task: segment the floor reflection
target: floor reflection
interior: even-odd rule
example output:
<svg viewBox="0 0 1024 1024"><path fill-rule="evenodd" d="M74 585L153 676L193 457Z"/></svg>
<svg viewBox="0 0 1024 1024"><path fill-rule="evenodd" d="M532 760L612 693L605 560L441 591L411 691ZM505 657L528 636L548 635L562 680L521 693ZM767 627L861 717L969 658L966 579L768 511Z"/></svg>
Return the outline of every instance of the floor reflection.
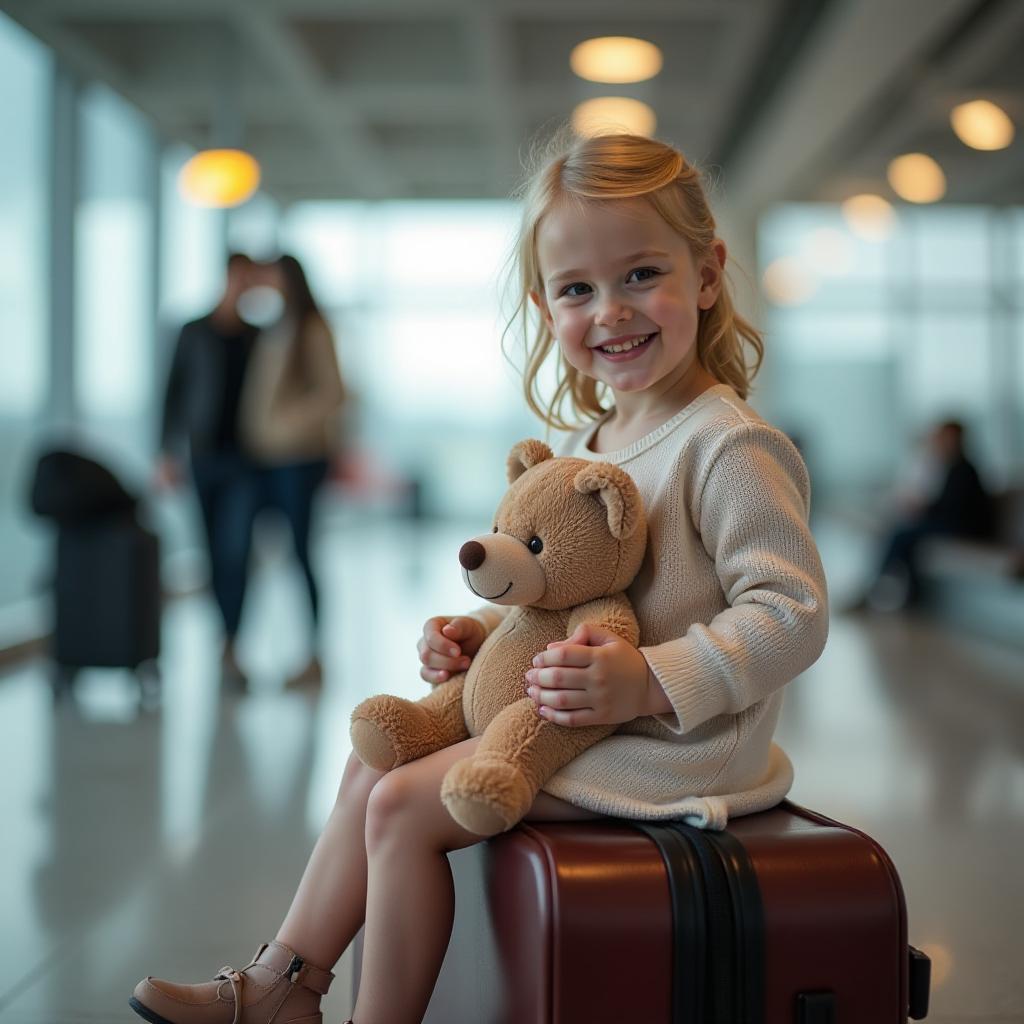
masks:
<svg viewBox="0 0 1024 1024"><path fill-rule="evenodd" d="M325 686L320 694L285 691L281 682L309 653L302 588L279 549L263 547L239 645L253 685L245 696L219 691L217 626L209 598L200 594L169 604L164 623L164 699L157 711L139 712L132 678L116 672L82 673L74 700L53 707L43 665L28 666L0 680L0 795L7 824L0 851L0 1023L65 1024L87 1020L130 1020L125 998L138 977L151 972L203 979L224 962L244 963L278 923L332 800L348 751L348 716L357 702L380 689L415 697L425 691L416 671L415 640L426 615L470 606L454 560L459 546L479 524L418 525L383 521L330 523L317 547L323 582ZM797 766L794 799L872 832L892 854L906 886L913 942L928 949L936 966L931 1019L940 1024L982 1019L991 1024L1024 1020L1024 983L1014 965L1016 917L1024 899L1019 863L1024 837L1024 654L957 634L926 620L871 616L835 620L825 656L789 690L779 736ZM349 1006L344 964L324 1018L343 1020Z"/></svg>

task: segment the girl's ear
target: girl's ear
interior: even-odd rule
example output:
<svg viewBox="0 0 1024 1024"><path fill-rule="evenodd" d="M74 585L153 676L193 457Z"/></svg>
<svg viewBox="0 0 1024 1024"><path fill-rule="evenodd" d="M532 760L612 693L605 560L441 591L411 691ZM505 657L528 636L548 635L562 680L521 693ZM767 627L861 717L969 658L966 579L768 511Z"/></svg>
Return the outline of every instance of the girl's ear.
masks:
<svg viewBox="0 0 1024 1024"><path fill-rule="evenodd" d="M717 300L722 288L724 273L727 257L727 252L725 244L721 239L715 239L712 244L711 252L709 256L700 268L701 287L698 296L698 307L705 310L711 308Z"/></svg>
<svg viewBox="0 0 1024 1024"><path fill-rule="evenodd" d="M535 304L540 312L543 319L549 329L553 330L553 321L546 302L543 296L535 290L531 290L529 293L530 300Z"/></svg>

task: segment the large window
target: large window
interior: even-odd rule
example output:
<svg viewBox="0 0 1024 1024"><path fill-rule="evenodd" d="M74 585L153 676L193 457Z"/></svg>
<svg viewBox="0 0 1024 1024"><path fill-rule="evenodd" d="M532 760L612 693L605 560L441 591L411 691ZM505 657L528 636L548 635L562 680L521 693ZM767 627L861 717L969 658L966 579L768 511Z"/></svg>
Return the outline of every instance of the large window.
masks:
<svg viewBox="0 0 1024 1024"><path fill-rule="evenodd" d="M887 485L922 432L939 420L956 416L968 425L972 451L992 484L999 487L1024 473L1024 369L1024 301L1020 287L1021 261L1012 257L1024 252L1024 220L1019 211L998 211L983 207L899 208L891 235L869 242L849 231L837 207L809 204L782 205L762 219L759 232L759 260L776 303L768 318L768 343L771 362L771 415L802 440L817 484L833 493Z"/></svg>
<svg viewBox="0 0 1024 1024"><path fill-rule="evenodd" d="M47 305L48 182L47 163L51 61L45 48L0 13L0 136L4 141L0 170L0 407L0 585L0 610L22 601L32 592L42 569L43 535L26 510L26 491L38 428L44 419L48 396L49 357ZM0 633L7 633L5 616L0 614Z"/></svg>
<svg viewBox="0 0 1024 1024"><path fill-rule="evenodd" d="M418 480L429 508L445 515L489 516L504 484L502 448L510 442L542 430L526 413L517 377L501 356L502 313L498 290L519 210L510 202L423 202L309 203L294 206L282 223L282 242L306 264L312 287L336 326L341 364L356 401L363 433L357 442L398 473Z"/></svg>
<svg viewBox="0 0 1024 1024"><path fill-rule="evenodd" d="M157 176L154 139L147 123L135 109L104 86L92 85L82 95L78 111L81 161L80 198L75 218L75 391L77 410L90 438L110 450L108 454L142 462L152 446L151 411L153 407L155 347L154 244L154 212Z"/></svg>

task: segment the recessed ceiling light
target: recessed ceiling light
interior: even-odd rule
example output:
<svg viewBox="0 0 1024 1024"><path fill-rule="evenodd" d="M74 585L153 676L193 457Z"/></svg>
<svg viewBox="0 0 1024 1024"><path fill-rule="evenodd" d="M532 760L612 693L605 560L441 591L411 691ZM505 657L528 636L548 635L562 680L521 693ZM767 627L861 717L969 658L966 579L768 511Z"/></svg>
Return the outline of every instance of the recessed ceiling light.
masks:
<svg viewBox="0 0 1024 1024"><path fill-rule="evenodd" d="M198 152L182 167L178 177L178 185L181 195L189 202L198 206L216 208L225 208L237 206L249 199L257 190L260 180L260 168L255 158L245 151L234 149L211 149Z"/></svg>
<svg viewBox="0 0 1024 1024"><path fill-rule="evenodd" d="M627 83L644 81L657 75L662 68L663 60L661 50L650 42L637 38L617 36L592 38L579 44L571 52L570 65L576 75L590 81L605 83Z"/></svg>
<svg viewBox="0 0 1024 1024"><path fill-rule="evenodd" d="M622 132L645 136L652 135L656 127L656 116L651 107L640 101L624 97L601 97L581 102L572 113L572 126L579 135L590 136Z"/></svg>
<svg viewBox="0 0 1024 1024"><path fill-rule="evenodd" d="M798 260L791 257L782 257L775 260L767 266L762 276L762 288L765 295L773 304L781 306L797 306L807 301L817 291L817 282L812 274Z"/></svg>
<svg viewBox="0 0 1024 1024"><path fill-rule="evenodd" d="M1003 149L1009 146L1015 136L1015 128L1013 122L1003 109L991 101L981 99L960 104L953 108L950 115L951 125L958 138L967 145L975 149L987 151Z"/></svg>
<svg viewBox="0 0 1024 1024"><path fill-rule="evenodd" d="M932 157L922 153L908 153L893 159L888 166L887 175L890 184L896 194L907 201L917 203L931 203L940 199L946 194L946 179L941 167Z"/></svg>
<svg viewBox="0 0 1024 1024"><path fill-rule="evenodd" d="M851 231L860 238L869 241L885 241L891 236L895 222L895 212L891 204L882 196L871 193L862 193L850 197L842 202L841 207L842 214Z"/></svg>

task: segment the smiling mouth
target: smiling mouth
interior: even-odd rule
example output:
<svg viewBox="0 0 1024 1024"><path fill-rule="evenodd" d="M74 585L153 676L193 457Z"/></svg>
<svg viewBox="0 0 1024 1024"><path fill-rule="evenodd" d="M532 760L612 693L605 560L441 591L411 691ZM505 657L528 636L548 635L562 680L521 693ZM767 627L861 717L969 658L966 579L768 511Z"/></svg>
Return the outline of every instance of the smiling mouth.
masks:
<svg viewBox="0 0 1024 1024"><path fill-rule="evenodd" d="M467 584L472 592L477 596L485 600L492 601L504 596L513 587L513 581L511 581L505 589L500 593L490 597L482 594L476 591L471 582L467 578Z"/></svg>
<svg viewBox="0 0 1024 1024"><path fill-rule="evenodd" d="M599 351L606 355L619 355L631 352L646 345L659 333L656 331L630 340L620 344L611 344L597 347Z"/></svg>

